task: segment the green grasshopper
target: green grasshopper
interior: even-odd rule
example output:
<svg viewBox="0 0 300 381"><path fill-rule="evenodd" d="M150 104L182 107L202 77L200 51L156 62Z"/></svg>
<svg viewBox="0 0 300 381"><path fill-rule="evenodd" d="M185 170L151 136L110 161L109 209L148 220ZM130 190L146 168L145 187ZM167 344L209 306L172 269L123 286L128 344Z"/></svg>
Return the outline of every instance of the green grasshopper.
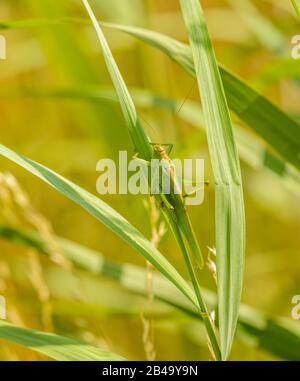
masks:
<svg viewBox="0 0 300 381"><path fill-rule="evenodd" d="M174 167L169 156L173 146L172 144L164 144L150 143L153 148L152 158L155 159L165 160L165 163L169 163L166 169L170 179L170 193L166 194L163 191L160 185L159 194L155 196L164 215L171 227L173 231L179 228L188 243L197 263L200 268L203 268L203 259L201 251L184 204L184 198L188 196L182 194L178 187L178 183L176 177ZM142 159L138 159L147 164L150 167L150 163ZM133 157L138 158L138 153Z"/></svg>

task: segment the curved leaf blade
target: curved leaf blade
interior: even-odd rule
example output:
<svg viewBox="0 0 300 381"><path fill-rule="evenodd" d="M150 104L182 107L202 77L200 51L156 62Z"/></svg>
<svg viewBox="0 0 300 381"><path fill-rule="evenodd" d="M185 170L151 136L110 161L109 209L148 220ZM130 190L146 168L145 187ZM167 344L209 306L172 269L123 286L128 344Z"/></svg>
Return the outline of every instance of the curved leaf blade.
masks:
<svg viewBox="0 0 300 381"><path fill-rule="evenodd" d="M54 334L46 333L31 329L16 326L12 324L0 320L0 338L24 346L53 359L61 361L121 361L125 359L118 355L114 354L75 340Z"/></svg>

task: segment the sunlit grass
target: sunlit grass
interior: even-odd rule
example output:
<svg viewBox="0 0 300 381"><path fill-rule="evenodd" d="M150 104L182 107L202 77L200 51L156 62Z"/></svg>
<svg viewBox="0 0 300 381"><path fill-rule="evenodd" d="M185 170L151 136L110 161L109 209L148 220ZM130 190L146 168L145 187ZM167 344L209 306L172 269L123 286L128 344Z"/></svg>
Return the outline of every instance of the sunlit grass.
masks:
<svg viewBox="0 0 300 381"><path fill-rule="evenodd" d="M17 359L48 357L59 360L119 359L117 353L126 358L171 358L184 354L185 358L209 359L209 349L213 359L264 358L300 359L300 333L296 322L291 321L289 293L299 293L293 282L297 267L296 259L298 222L300 130L293 98L297 99L297 72L286 63L284 72L292 81L284 82L282 70L272 66L289 54L284 42L293 28L277 22L276 11L269 15L250 1L239 4L229 1L232 16L243 19L247 9L252 17L245 20L255 43L250 46L240 38L238 46L220 41L211 15L217 10L219 17L228 9L218 4L202 12L198 1L181 0L182 12L173 4L167 19L176 26L176 35L189 40L189 45L143 26L163 31L165 27L155 21L164 10L143 12L144 3L139 0L133 16L125 0L121 4L113 0L109 11L106 3L83 1L89 12L96 34L81 2L69 8L62 2L25 0L22 16L0 22L1 33L8 35L12 51L14 38L44 59L26 66L27 58L5 74L0 92L3 103L3 129L0 154L20 168L3 161L3 168L14 171L42 212L32 206L20 187L15 196L22 201L16 206L4 184L0 184L1 222L0 293L9 298L8 318L11 324L0 323L0 336L5 345L0 348L0 358ZM169 227L156 244L151 236L151 220L141 198L124 196L98 198L92 194L94 166L83 155L91 145L100 156L122 148L137 154L141 160L150 161L154 147L149 129L155 130L155 144L176 142L174 149L191 156L207 158L207 185L205 202L201 207L185 209L182 197L170 197L170 209L163 207L163 195L157 195L158 221ZM244 194L247 213L247 249L250 260L246 266L244 297L248 304L240 303L243 276L244 240ZM252 87L269 68L275 75L261 93ZM215 61L214 49L220 62L231 63L242 56L239 76ZM152 324L151 351L147 354L145 334L149 320ZM149 291L149 272L142 264L149 263L154 267L152 285ZM264 254L279 249L290 256L275 257ZM175 344L166 351L164 335L170 335ZM216 245L217 278L210 255ZM108 299L115 307L102 305L94 295ZM14 59L10 59L1 63L4 73ZM76 166L68 154L67 144L76 158ZM135 299L134 306L126 303L128 295ZM200 100L196 85L187 93L194 80L198 82ZM114 285L107 295L105 281ZM299 17L297 2L292 0L293 9ZM180 65L172 65L165 55ZM88 247L101 247L101 253ZM12 15L19 15L12 5ZM43 189L36 178L46 184ZM55 232L70 239L56 237ZM45 331L60 333L53 336ZM50 147L61 147L52 152Z"/></svg>

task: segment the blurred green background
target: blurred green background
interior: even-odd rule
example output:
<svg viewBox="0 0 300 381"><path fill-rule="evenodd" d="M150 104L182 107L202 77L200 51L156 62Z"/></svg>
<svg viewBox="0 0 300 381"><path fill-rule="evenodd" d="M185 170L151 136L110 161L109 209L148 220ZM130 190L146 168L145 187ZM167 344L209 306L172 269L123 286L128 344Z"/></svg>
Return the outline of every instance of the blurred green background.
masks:
<svg viewBox="0 0 300 381"><path fill-rule="evenodd" d="M112 87L93 29L87 23L61 22L54 25L0 31L7 41L7 60L0 62L0 91L1 143L40 162L96 194L96 162L102 158L117 159L120 149L134 153L118 104L103 100L95 101L38 96L20 96L30 90L96 86ZM144 298L130 295L110 279L96 277L79 270L71 270L29 250L2 240L0 244L0 294L7 298L8 320L16 324L77 338L124 355L130 359L146 359L145 331L149 322L155 328L153 345L157 360L196 360L209 358L202 324L157 301L153 306ZM218 60L291 115L300 118L300 62L291 58L291 37L300 33L300 25L288 0L230 1L202 0ZM242 161L246 208L247 246L243 302L263 312L272 318L285 317L291 321L292 297L300 293L300 220L299 193L290 190L279 177L263 169L255 169ZM0 182L1 224L23 227L45 226L59 235L98 250L113 261L134 263L146 267L145 261L125 243L81 209L25 171L1 158L0 165L1 177ZM129 88L145 89L154 94L182 101L186 96L200 103L196 85L190 93L194 80L161 53L120 32L104 30L121 71ZM178 2L173 0L93 0L92 4L100 20L154 29L184 42L187 38ZM206 159L206 178L213 182L204 131L180 119L180 112L160 108L140 109L147 131L154 141L174 144L173 157ZM0 20L87 18L80 0L2 0L0 6ZM145 206L146 198L127 195L100 196L150 238L151 232L149 211ZM188 208L204 252L214 245L214 188L212 184L205 189L205 203ZM277 359L272 354L264 351L255 342L236 337L231 360L256 360ZM160 242L160 249L177 269L186 275L181 256L170 232ZM43 359L32 351L1 341L0 359ZM21 190L9 183L8 172L13 174L30 200L32 214L24 212L14 193L21 195ZM214 278L206 268L200 281L203 286L215 290ZM257 13L245 19L244 14L251 11Z"/></svg>

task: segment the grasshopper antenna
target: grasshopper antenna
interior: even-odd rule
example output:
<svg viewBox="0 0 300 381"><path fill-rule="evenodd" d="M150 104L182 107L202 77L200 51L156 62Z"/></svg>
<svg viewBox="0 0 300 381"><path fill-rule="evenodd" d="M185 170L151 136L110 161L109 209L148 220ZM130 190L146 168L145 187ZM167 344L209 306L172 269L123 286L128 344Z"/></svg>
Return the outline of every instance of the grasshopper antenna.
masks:
<svg viewBox="0 0 300 381"><path fill-rule="evenodd" d="M180 106L178 110L177 111L178 115L179 114L184 105L191 94L195 86L196 82L196 80L194 80L193 84L190 89L183 101Z"/></svg>
<svg viewBox="0 0 300 381"><path fill-rule="evenodd" d="M139 118L148 126L153 134L153 137L156 139L158 139L159 135L157 131L145 118L140 115L142 114L139 114Z"/></svg>

